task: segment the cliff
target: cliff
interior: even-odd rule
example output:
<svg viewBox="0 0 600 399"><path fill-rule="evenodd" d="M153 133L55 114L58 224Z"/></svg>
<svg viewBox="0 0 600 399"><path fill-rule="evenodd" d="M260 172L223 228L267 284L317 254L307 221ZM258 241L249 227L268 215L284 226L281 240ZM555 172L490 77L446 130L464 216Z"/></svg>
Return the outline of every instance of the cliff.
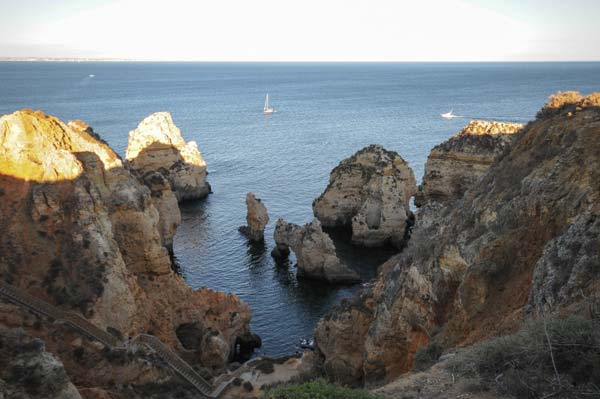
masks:
<svg viewBox="0 0 600 399"><path fill-rule="evenodd" d="M352 156L344 160L332 170L327 188L313 203L313 213L324 227L343 227L352 229L352 243L360 246L373 247L391 244L400 247L404 242L406 231L411 222L412 213L409 208L409 203L416 190L416 184L413 171L399 154L377 145L372 145L362 149Z"/></svg>
<svg viewBox="0 0 600 399"><path fill-rule="evenodd" d="M415 205L421 206L432 201L444 202L458 199L485 174L487 170L511 145L515 137L514 133L518 132L524 126L520 124L474 120L459 132L443 143L434 147L430 153L426 162L423 181L415 195Z"/></svg>
<svg viewBox="0 0 600 399"><path fill-rule="evenodd" d="M131 165L132 169L142 174L153 171L162 173L169 181L173 190L179 201L198 199L205 197L210 193L210 186L206 181L206 163L198 150L196 142L192 141L186 143L182 136L180 131L174 123L171 116L168 112L157 112L143 119L136 129L130 132L126 155L126 159Z"/></svg>
<svg viewBox="0 0 600 399"><path fill-rule="evenodd" d="M0 275L5 282L64 309L77 312L99 327L123 338L143 332L155 335L188 360L212 370L221 370L235 355L236 341L249 333L250 309L236 296L204 289L195 292L173 270L166 246L165 231L161 228L162 208L155 207L156 193L162 192L161 197L172 195L169 185L150 176L152 191L132 174L123 161L82 122L65 123L39 112L24 110L0 117L0 230ZM13 314L0 314L7 326L22 326L27 316L10 306L0 309ZM88 383L107 384L112 377L89 375L80 378ZM70 367L69 355L60 358L67 366L68 374L83 372ZM35 336L35 328L27 332ZM191 335L195 340L184 340Z"/></svg>
<svg viewBox="0 0 600 399"><path fill-rule="evenodd" d="M332 311L320 321L315 331L316 348L322 357L326 373L334 380L350 384L374 383L388 381L412 368L417 350L435 342L445 349L470 344L494 335L514 332L528 319L543 314L583 313L589 300L600 288L600 93L584 97L570 93L556 96L540 111L537 118L514 135L514 141L464 194L461 199L446 204L432 203L420 208L410 240L405 250L382 265L379 276L373 285Z"/></svg>

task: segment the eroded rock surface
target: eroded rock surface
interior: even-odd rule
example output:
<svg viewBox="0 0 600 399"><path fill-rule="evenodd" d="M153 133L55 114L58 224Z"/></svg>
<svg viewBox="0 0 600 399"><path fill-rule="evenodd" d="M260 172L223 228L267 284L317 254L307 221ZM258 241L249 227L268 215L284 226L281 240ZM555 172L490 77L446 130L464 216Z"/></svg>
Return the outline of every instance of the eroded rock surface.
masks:
<svg viewBox="0 0 600 399"><path fill-rule="evenodd" d="M210 193L210 186L206 180L206 164L199 151L195 141L185 142L180 131L173 122L171 115L167 112L157 112L145 118L129 135L129 141L126 152L126 158L133 168L139 171L142 175L150 171L156 171L162 173L170 182L172 189L179 201L198 199L205 197Z"/></svg>
<svg viewBox="0 0 600 399"><path fill-rule="evenodd" d="M515 140L517 132L523 128L522 124L473 120L464 128L445 142L434 147L428 157L425 167L423 182L415 196L415 205L420 206L432 201L448 201L462 198L465 191L471 187L483 176L494 161L505 152Z"/></svg>
<svg viewBox="0 0 600 399"><path fill-rule="evenodd" d="M267 210L263 202L252 193L247 193L245 202L247 207L247 226L243 226L238 229L252 241L259 242L264 240L264 230L269 221L269 218Z"/></svg>
<svg viewBox="0 0 600 399"><path fill-rule="evenodd" d="M360 280L359 275L340 261L335 252L335 247L331 238L322 229L320 222L316 219L304 226L288 223L284 219L279 219L276 225L274 236L278 252L283 251L289 253L288 247L296 254L298 266L298 276L315 279L319 279L334 283L355 282Z"/></svg>
<svg viewBox="0 0 600 399"><path fill-rule="evenodd" d="M404 251L384 264L375 283L322 319L315 330L315 344L324 361L324 368L330 378L349 384L374 383L388 381L412 368L416 351L434 340L446 348L471 344L494 335L510 333L518 329L527 317L534 317L541 312L569 314L588 311L589 302L600 291L600 241L598 230L600 212L600 93L584 97L573 93L554 97L540 112L537 118L516 134L514 143L465 194L461 201L447 203L431 202L419 210L410 241Z"/></svg>
<svg viewBox="0 0 600 399"><path fill-rule="evenodd" d="M416 183L413 171L398 153L386 150L382 146L371 145L342 161L331 173L328 187L313 203L314 216L326 227L347 227L352 229L352 242L358 245L372 247L390 244L400 247L404 243L406 230L411 221L412 215L409 208L410 199L416 191Z"/></svg>
<svg viewBox="0 0 600 399"><path fill-rule="evenodd" d="M33 339L27 336L23 330L0 327L0 381L0 398L43 399L47 398L64 399L82 399L77 389L71 382L61 361L45 350L44 342L38 339Z"/></svg>
<svg viewBox="0 0 600 399"><path fill-rule="evenodd" d="M119 332L122 337L134 336L143 331L155 335L192 362L202 363L202 350L185 351L175 332L180 325L195 323L201 325L203 330L215 332L225 344L217 346L222 350L220 365L211 357L211 368L224 367L226 362L233 357L236 338L249 332L250 309L236 296L205 289L193 291L180 276L173 273L165 239L171 236L177 219L162 223L163 212L159 213L155 202L159 192L162 200L170 192L163 181L154 181L155 174L145 175L150 181L147 187L135 177L112 150L80 123L67 125L56 118L37 112L25 110L0 117L0 230L0 275L2 279L44 300L69 310L79 312L99 327ZM166 207L175 205L172 196ZM161 231L165 226L171 226L169 232Z"/></svg>

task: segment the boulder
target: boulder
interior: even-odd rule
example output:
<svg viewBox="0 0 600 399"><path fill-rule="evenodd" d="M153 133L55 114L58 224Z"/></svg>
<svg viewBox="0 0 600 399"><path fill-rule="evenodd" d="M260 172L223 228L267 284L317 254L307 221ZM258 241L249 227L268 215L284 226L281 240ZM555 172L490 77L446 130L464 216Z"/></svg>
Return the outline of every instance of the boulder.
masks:
<svg viewBox="0 0 600 399"><path fill-rule="evenodd" d="M411 224L412 214L409 207L410 199L416 191L416 183L413 171L398 153L389 151L378 145L372 145L362 149L352 156L344 160L332 170L327 188L313 203L314 216L326 227L344 227L352 229L352 242L357 245L369 247L382 246L388 244L400 247L404 244L407 227Z"/></svg>
<svg viewBox="0 0 600 399"><path fill-rule="evenodd" d="M462 198L466 190L473 186L486 172L496 159L506 152L517 137L516 133L523 128L522 124L473 120L459 132L446 141L434 147L428 157L425 167L425 173L421 184L415 197L415 205L421 206L432 201L442 202L456 200Z"/></svg>
<svg viewBox="0 0 600 399"><path fill-rule="evenodd" d="M145 118L136 129L130 132L128 145L126 151L126 158L133 169L140 171L142 175L149 171L157 171L163 174L168 180L174 193L179 201L198 199L206 197L210 192L210 186L206 180L206 164L197 148L197 144L193 141L186 143L182 137L180 130L175 125L170 114L166 112L157 112Z"/></svg>
<svg viewBox="0 0 600 399"><path fill-rule="evenodd" d="M298 276L307 278L324 280L331 283L347 283L360 281L359 275L340 261L335 252L335 247L332 240L322 229L320 222L316 219L304 226L288 223L282 219L278 219L275 230L274 237L279 253L285 253L285 248L290 248L296 255L298 267Z"/></svg>
<svg viewBox="0 0 600 399"><path fill-rule="evenodd" d="M269 221L267 210L263 202L252 193L247 193L246 197L247 215L247 226L243 226L238 229L246 236L252 241L259 242L264 240L264 230Z"/></svg>

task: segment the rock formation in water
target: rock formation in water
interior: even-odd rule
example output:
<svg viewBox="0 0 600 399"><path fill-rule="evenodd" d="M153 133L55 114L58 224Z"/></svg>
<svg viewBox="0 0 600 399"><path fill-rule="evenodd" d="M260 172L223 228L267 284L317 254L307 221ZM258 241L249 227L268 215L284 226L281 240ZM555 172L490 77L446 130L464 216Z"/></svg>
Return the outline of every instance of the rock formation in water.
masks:
<svg viewBox="0 0 600 399"><path fill-rule="evenodd" d="M341 283L358 282L360 278L358 274L340 261L336 254L334 245L331 239L322 229L320 222L316 219L304 226L288 223L280 218L277 222L274 234L274 239L277 245L275 256L281 252L289 254L288 247L295 253L297 260L299 277L324 280L333 283Z"/></svg>
<svg viewBox="0 0 600 399"><path fill-rule="evenodd" d="M167 178L176 197L180 201L204 198L210 193L210 186L206 180L206 164L197 148L197 144L193 141L186 143L182 137L180 131L174 124L170 114L166 112L157 112L145 118L129 135L129 141L126 152L126 158L132 168L142 175L150 171L156 171L161 173Z"/></svg>
<svg viewBox="0 0 600 399"><path fill-rule="evenodd" d="M440 202L460 199L466 190L475 184L486 172L490 165L508 149L516 137L515 133L522 129L524 125L513 123L493 122L474 120L459 132L443 143L434 147L428 157L425 167L423 182L415 196L415 205L420 206L432 201Z"/></svg>
<svg viewBox="0 0 600 399"><path fill-rule="evenodd" d="M24 110L0 117L0 269L0 276L3 280L44 300L80 314L101 328L112 331L122 337L134 336L141 332L152 333L190 361L212 369L220 369L234 356L236 340L249 332L250 309L236 296L205 289L193 291L180 276L173 273L168 252L164 245L178 221L178 214L169 213L176 204L165 182L149 171L143 177L149 187L141 183L115 153L84 124L79 122L66 125L56 118L38 112ZM0 307L0 317L5 325L19 327L26 325L26 312L16 311L14 306ZM185 325L194 325L197 338L192 345L184 346L177 332ZM73 349L67 342L61 356L69 374L90 369L74 370L79 366L70 357ZM107 373L92 377L92 372L82 379L100 385L109 383ZM36 329L27 326L27 332L36 337Z"/></svg>
<svg viewBox="0 0 600 399"><path fill-rule="evenodd" d="M267 210L263 202L252 193L247 193L245 202L247 207L247 226L243 226L238 229L252 241L259 242L264 240L264 230L269 221Z"/></svg>
<svg viewBox="0 0 600 399"><path fill-rule="evenodd" d="M348 384L372 383L389 380L411 369L416 351L431 342L441 343L446 348L470 344L491 336L513 332L529 317L552 313L570 314L587 311L590 299L600 291L600 125L600 93L584 97L572 93L556 96L540 111L536 119L515 134L513 143L466 192L460 202L431 203L421 208L407 248L383 265L374 284L332 311L319 322L315 332L315 345L324 362L324 369L330 378Z"/></svg>
<svg viewBox="0 0 600 399"><path fill-rule="evenodd" d="M332 170L328 187L313 203L314 214L325 227L348 227L352 229L352 242L358 245L371 247L389 244L399 247L404 243L406 231L412 217L409 207L410 199L416 191L415 177L412 170L399 154L389 151L378 145L371 145L359 151L351 157L344 160Z"/></svg>

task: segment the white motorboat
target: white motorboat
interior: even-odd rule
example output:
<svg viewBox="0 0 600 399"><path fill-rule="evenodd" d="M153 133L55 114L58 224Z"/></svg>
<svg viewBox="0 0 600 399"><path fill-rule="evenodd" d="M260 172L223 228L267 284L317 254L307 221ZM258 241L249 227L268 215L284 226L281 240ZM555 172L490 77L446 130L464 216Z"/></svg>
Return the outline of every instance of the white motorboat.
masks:
<svg viewBox="0 0 600 399"><path fill-rule="evenodd" d="M446 113L440 114L441 117L447 119L458 118L462 116L452 114L454 113L452 109L451 111Z"/></svg>

